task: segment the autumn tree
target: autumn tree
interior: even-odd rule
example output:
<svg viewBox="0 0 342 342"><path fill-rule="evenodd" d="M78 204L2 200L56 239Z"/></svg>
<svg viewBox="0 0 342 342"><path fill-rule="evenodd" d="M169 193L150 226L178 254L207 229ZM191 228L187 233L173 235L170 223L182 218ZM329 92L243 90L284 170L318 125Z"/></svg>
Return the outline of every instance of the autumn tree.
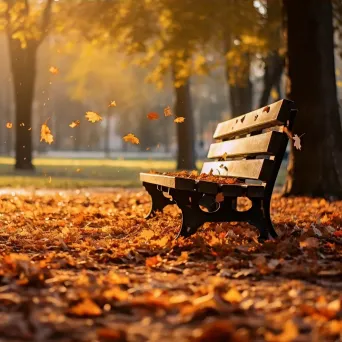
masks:
<svg viewBox="0 0 342 342"><path fill-rule="evenodd" d="M2 0L0 3L1 23L7 34L14 88L15 108L15 131L16 135L15 152L16 159L15 168L21 170L30 170L34 169L32 162L32 105L34 93L36 74L36 60L38 48L47 35L50 21L53 4L54 0L47 0L43 2L39 2L24 0Z"/></svg>
<svg viewBox="0 0 342 342"><path fill-rule="evenodd" d="M334 55L333 7L331 1L323 0L283 0L287 18L288 57L289 97L294 100L299 110L294 129L298 135L305 134L302 139L302 151L292 149L288 170L288 174L284 190L286 195L334 196L342 198L342 135L337 96Z"/></svg>

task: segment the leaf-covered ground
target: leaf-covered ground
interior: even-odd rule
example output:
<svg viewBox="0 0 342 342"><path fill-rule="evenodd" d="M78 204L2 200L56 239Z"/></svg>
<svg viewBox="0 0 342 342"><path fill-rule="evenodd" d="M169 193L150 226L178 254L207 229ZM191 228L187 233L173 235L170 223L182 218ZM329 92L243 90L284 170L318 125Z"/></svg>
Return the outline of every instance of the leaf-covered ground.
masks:
<svg viewBox="0 0 342 342"><path fill-rule="evenodd" d="M173 240L180 223L180 212L174 207L166 208L164 214L147 221L142 217L149 207L149 199L144 191L117 191L110 193L71 192L36 194L1 194L0 199L0 341L197 341L340 341L342 326L341 298L342 282L342 202L328 202L322 199L294 198L285 199L275 195L272 204L272 215L280 237L277 241L258 244L254 228L244 224L207 224L194 236L186 240Z"/></svg>

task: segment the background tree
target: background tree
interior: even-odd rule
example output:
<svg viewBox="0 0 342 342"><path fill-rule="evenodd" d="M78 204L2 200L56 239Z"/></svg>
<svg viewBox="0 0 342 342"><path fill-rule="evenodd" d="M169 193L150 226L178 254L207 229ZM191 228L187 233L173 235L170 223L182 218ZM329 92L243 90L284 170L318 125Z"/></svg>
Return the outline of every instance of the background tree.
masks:
<svg viewBox="0 0 342 342"><path fill-rule="evenodd" d="M299 110L296 120L294 129L297 134L306 134L303 138L303 147L300 152L292 148L288 170L288 174L284 190L287 195L333 196L342 197L342 135L337 96L334 55L333 7L331 1L321 0L283 0L287 18L288 53L289 97L294 100Z"/></svg>
<svg viewBox="0 0 342 342"><path fill-rule="evenodd" d="M0 12L3 18L2 22L7 34L14 88L15 108L15 130L16 134L15 147L15 153L16 159L15 168L21 170L30 170L34 169L32 162L32 105L34 93L36 74L36 60L38 47L39 47L48 33L53 3L53 0L47 0L40 4L36 2L32 3L27 0L3 0L0 4Z"/></svg>

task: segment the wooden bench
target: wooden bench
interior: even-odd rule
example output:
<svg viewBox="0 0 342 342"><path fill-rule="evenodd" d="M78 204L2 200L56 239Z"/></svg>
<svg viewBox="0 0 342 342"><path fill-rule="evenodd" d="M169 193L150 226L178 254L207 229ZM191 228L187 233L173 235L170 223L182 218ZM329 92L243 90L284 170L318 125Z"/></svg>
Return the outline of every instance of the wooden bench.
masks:
<svg viewBox="0 0 342 342"><path fill-rule="evenodd" d="M162 211L165 206L171 204L177 204L182 212L182 223L178 236L188 237L196 232L198 228L206 222L220 222L243 221L255 226L259 231L259 242L277 237L270 216L270 203L273 190L289 138L285 131L291 131L297 110L293 102L288 100L282 100L263 108L218 124L213 138L218 141L210 146L208 158L217 160L204 163L201 173L209 174L217 176L225 176L237 178L242 183L234 184L220 184L216 182L199 180L188 178L149 173L140 173L140 179L152 199L151 209L146 218L150 218L158 211ZM237 211L237 198L244 196L251 200L251 208L246 211ZM224 200L218 203L216 201L216 195L222 193ZM203 207L208 209L203 211Z"/></svg>

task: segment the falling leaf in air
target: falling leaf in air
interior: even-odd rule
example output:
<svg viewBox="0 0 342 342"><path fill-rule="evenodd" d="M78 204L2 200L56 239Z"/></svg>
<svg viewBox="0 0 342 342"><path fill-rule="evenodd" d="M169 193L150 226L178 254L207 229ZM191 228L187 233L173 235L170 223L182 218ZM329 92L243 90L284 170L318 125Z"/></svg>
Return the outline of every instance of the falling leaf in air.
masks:
<svg viewBox="0 0 342 342"><path fill-rule="evenodd" d="M6 125L7 128L10 129L14 126L13 125L11 122L7 122Z"/></svg>
<svg viewBox="0 0 342 342"><path fill-rule="evenodd" d="M116 107L117 105L116 106L116 101L110 101L109 106L108 104L108 108L111 107Z"/></svg>
<svg viewBox="0 0 342 342"><path fill-rule="evenodd" d="M86 112L86 115L85 115L88 121L94 123L102 120L102 117L98 114L95 112L90 111Z"/></svg>
<svg viewBox="0 0 342 342"><path fill-rule="evenodd" d="M177 123L182 123L186 120L185 119L184 117L178 117L174 119L174 122Z"/></svg>
<svg viewBox="0 0 342 342"><path fill-rule="evenodd" d="M171 106L167 106L164 110L164 113L165 117L170 116L174 115L172 113L172 111L170 107Z"/></svg>
<svg viewBox="0 0 342 342"><path fill-rule="evenodd" d="M69 127L74 128L80 125L80 120L75 120L77 121L73 121L69 126Z"/></svg>
<svg viewBox="0 0 342 342"><path fill-rule="evenodd" d="M59 73L59 69L56 67L52 66L49 68L49 72L54 75L57 75Z"/></svg>
<svg viewBox="0 0 342 342"><path fill-rule="evenodd" d="M51 144L54 140L53 136L51 132L51 131L47 125L47 124L48 119L43 125L42 123L41 130L41 135L40 142L42 142L44 140L46 143Z"/></svg>
<svg viewBox="0 0 342 342"><path fill-rule="evenodd" d="M270 106L267 106L263 108L263 112L265 112L269 113L270 109Z"/></svg>
<svg viewBox="0 0 342 342"><path fill-rule="evenodd" d="M219 161L226 161L228 156L227 152L223 152L225 153L219 158Z"/></svg>
<svg viewBox="0 0 342 342"><path fill-rule="evenodd" d="M150 120L158 120L159 118L159 114L155 112L151 112L147 114L147 118Z"/></svg>
<svg viewBox="0 0 342 342"><path fill-rule="evenodd" d="M293 136L294 144L295 148L299 150L301 150L301 141L300 137L296 134Z"/></svg>
<svg viewBox="0 0 342 342"><path fill-rule="evenodd" d="M134 134L130 133L128 134L127 135L123 137L123 139L125 142L129 142L133 144L139 144L140 142L139 140Z"/></svg>

